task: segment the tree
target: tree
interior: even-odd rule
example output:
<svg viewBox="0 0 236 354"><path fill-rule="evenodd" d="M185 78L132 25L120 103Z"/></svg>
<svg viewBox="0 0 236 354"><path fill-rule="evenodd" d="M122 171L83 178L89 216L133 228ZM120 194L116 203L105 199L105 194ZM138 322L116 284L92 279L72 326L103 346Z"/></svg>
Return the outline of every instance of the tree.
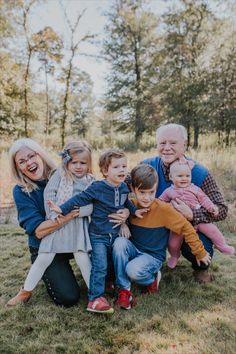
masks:
<svg viewBox="0 0 236 354"><path fill-rule="evenodd" d="M116 112L118 117L116 124L118 130L127 131L134 131L136 141L139 141L144 131L148 129L149 123L154 119L157 114L157 104L152 95L152 89L157 79L158 73L157 67L158 47L157 29L158 23L156 17L144 5L144 1L138 0L121 0L116 2L114 7L108 15L108 24L105 28L106 35L103 52L105 58L110 64L110 73L107 77L106 109L111 112Z"/></svg>
<svg viewBox="0 0 236 354"><path fill-rule="evenodd" d="M54 30L50 27L45 27L44 29L32 35L32 41L34 49L38 56L38 58L42 65L43 70L45 75L46 109L45 132L46 136L50 134L51 130L51 123L52 113L50 109L49 102L49 94L48 79L48 75L53 75L55 68L55 64L60 62L62 58L62 54L61 51L63 47L62 41Z"/></svg>
<svg viewBox="0 0 236 354"><path fill-rule="evenodd" d="M186 126L188 133L188 142L190 145L190 136L191 128L193 128L194 136L193 147L197 148L200 130L204 125L207 119L205 100L208 90L208 72L202 63L202 57L205 52L210 41L209 31L213 28L215 19L204 1L197 1L181 0L182 7L178 10L171 11L166 14L164 21L166 32L164 40L165 44L163 54L165 58L162 70L163 74L162 82L160 87L163 93L161 103L166 109L166 113L170 120L178 121Z"/></svg>
<svg viewBox="0 0 236 354"><path fill-rule="evenodd" d="M84 13L84 11L80 14L78 14L77 18L73 26L69 19L65 10L64 9L64 13L70 33L70 38L69 57L67 65L63 69L61 79L61 81L65 82L65 90L64 94L63 103L60 132L61 136L61 143L63 147L65 143L66 129L66 125L68 117L68 106L70 93L70 89L72 77L73 67L73 61L77 54L79 49L80 44L88 40L93 38L94 36L87 33L83 36L75 39L78 29L79 24Z"/></svg>

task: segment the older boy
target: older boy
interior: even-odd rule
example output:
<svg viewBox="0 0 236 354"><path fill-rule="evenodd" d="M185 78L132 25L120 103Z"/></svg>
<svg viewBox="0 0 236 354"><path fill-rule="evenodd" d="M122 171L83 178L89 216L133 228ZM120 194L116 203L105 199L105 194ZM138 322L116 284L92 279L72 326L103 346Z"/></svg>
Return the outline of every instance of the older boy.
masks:
<svg viewBox="0 0 236 354"><path fill-rule="evenodd" d="M122 308L129 310L134 303L134 298L130 290L132 280L144 287L145 292L152 293L158 291L158 284L160 280L160 270L166 257L166 252L170 230L176 233L184 236L185 240L191 248L193 254L196 258L196 262L200 265L201 262L209 266L211 259L210 255L206 252L193 227L187 220L170 205L163 202L155 198L156 190L158 187L158 177L154 168L146 164L140 164L131 171L132 189L136 197L135 204L140 208L150 209L141 219L130 216L130 225L131 236L130 240L126 238L117 238L113 245L113 260L115 269L117 286L119 287L118 299L116 304Z"/></svg>

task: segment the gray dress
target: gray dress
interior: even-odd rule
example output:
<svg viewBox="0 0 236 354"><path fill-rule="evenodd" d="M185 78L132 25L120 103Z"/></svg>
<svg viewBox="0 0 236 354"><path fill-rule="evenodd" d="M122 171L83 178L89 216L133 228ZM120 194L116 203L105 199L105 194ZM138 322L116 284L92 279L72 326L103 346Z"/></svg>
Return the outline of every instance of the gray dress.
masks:
<svg viewBox="0 0 236 354"><path fill-rule="evenodd" d="M78 251L82 251L87 252L91 251L91 245L88 230L89 216L91 215L93 208L92 204L80 208L80 216L73 219L66 224L60 229L54 232L43 238L40 244L39 253L73 253ZM56 198L59 185L60 185L61 177L60 170L57 170L50 179L45 189L44 194L45 208L47 219L53 219L55 216L54 212L51 212L47 204L47 200L51 200L57 203L57 198ZM78 193L82 192L91 182L88 181L87 177L83 177L81 178L77 178L73 183L73 196Z"/></svg>

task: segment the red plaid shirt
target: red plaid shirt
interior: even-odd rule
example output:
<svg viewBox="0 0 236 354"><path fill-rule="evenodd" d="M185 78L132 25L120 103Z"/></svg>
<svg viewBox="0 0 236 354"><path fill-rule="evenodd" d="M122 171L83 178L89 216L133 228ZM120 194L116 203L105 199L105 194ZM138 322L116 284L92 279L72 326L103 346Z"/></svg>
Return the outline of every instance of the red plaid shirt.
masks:
<svg viewBox="0 0 236 354"><path fill-rule="evenodd" d="M216 217L209 213L206 209L202 207L198 209L192 209L193 215L192 225L196 225L202 223L209 223L217 221L223 220L227 217L228 208L220 191L213 176L209 173L208 174L202 184L201 188L203 192L207 195L214 204L218 206L219 209L219 213L217 217ZM166 167L163 163L162 166L164 174L166 180L169 180L169 167Z"/></svg>

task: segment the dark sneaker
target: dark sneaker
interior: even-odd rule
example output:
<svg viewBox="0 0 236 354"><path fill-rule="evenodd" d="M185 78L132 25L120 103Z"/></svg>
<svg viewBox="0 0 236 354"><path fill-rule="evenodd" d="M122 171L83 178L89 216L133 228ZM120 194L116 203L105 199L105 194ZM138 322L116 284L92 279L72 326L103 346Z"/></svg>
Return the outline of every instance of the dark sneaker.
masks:
<svg viewBox="0 0 236 354"><path fill-rule="evenodd" d="M195 270L193 273L193 274L195 281L201 284L203 284L208 283L214 280L214 276L209 273L208 270L208 269L204 270Z"/></svg>
<svg viewBox="0 0 236 354"><path fill-rule="evenodd" d="M115 304L121 308L128 310L135 306L136 302L136 300L132 293L128 290L124 289L120 289L118 293L118 298Z"/></svg>
<svg viewBox="0 0 236 354"><path fill-rule="evenodd" d="M161 279L161 273L160 270L157 274L157 276L153 283L150 284L144 287L143 286L142 293L147 293L151 294L152 293L156 293L159 289L159 283Z"/></svg>
<svg viewBox="0 0 236 354"><path fill-rule="evenodd" d="M89 301L87 308L87 311L97 313L112 314L114 313L114 309L110 306L109 302L103 297L100 297L93 300L94 301Z"/></svg>

